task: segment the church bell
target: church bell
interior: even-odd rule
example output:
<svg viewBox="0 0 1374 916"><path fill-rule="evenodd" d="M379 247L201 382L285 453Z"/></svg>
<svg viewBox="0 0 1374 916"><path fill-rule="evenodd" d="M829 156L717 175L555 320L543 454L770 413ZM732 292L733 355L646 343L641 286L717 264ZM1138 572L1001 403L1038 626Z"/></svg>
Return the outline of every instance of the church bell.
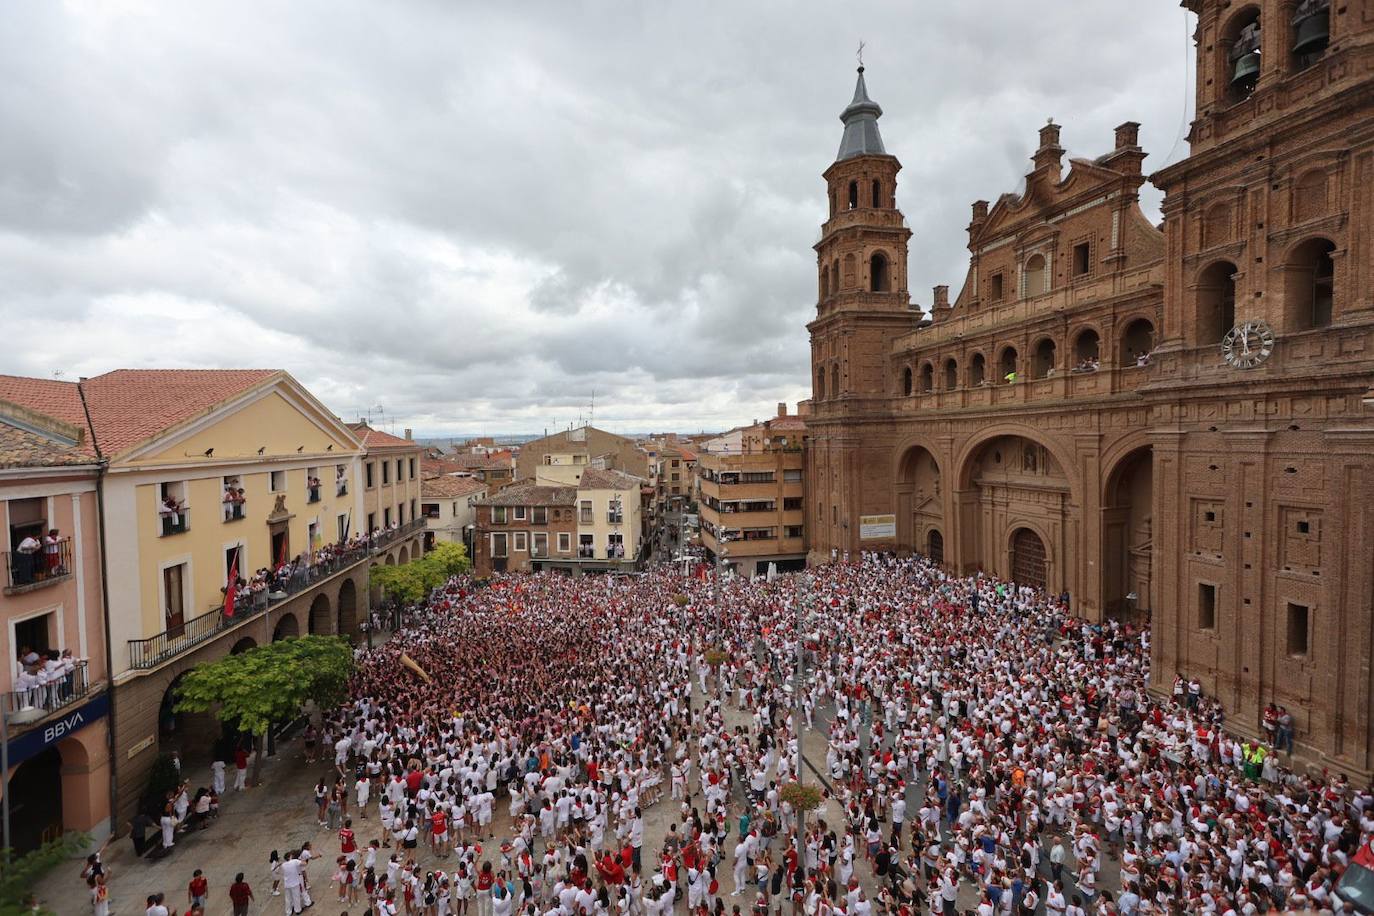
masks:
<svg viewBox="0 0 1374 916"><path fill-rule="evenodd" d="M1292 22L1296 27L1296 36L1292 51L1299 56L1317 53L1325 49L1329 41L1329 0L1312 1L1300 4Z"/></svg>
<svg viewBox="0 0 1374 916"><path fill-rule="evenodd" d="M1247 84L1252 84L1257 80L1260 68L1260 56L1258 51L1250 51L1237 59L1232 82L1232 86L1243 86Z"/></svg>

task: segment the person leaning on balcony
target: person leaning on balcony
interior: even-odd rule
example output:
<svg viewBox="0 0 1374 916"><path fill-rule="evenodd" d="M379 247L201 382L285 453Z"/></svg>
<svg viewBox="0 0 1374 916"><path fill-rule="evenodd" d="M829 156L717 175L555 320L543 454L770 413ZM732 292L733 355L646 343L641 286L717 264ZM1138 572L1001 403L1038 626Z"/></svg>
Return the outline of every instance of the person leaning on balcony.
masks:
<svg viewBox="0 0 1374 916"><path fill-rule="evenodd" d="M57 528L51 528L44 540L45 567L47 575L54 576L62 573L60 550L61 539Z"/></svg>
<svg viewBox="0 0 1374 916"><path fill-rule="evenodd" d="M23 585L33 583L35 576L37 558L42 546L39 540L32 535L27 535L16 548L17 556L17 568L15 572L15 584Z"/></svg>

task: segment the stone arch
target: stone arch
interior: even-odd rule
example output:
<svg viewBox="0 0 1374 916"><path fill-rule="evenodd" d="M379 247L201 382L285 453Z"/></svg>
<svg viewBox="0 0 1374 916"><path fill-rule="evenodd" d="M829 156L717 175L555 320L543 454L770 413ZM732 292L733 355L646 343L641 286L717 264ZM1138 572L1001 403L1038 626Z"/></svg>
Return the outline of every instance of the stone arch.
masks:
<svg viewBox="0 0 1374 916"><path fill-rule="evenodd" d="M983 385L987 380L987 368L985 355L979 351L975 351L970 357L967 373L969 387L977 387Z"/></svg>
<svg viewBox="0 0 1374 916"><path fill-rule="evenodd" d="M1149 318L1141 316L1130 320L1126 323L1122 332L1117 365L1123 367L1128 367L1147 364L1154 347L1155 328L1153 323Z"/></svg>
<svg viewBox="0 0 1374 916"><path fill-rule="evenodd" d="M65 817L62 778L62 771L66 762L62 747L67 741L46 749L15 767L5 780L4 790L10 798L10 814L11 846L15 854L22 855L61 835L65 828Z"/></svg>
<svg viewBox="0 0 1374 916"><path fill-rule="evenodd" d="M816 377L815 396L817 400L824 400L826 396L825 372L825 368L822 366L817 368L816 373Z"/></svg>
<svg viewBox="0 0 1374 916"><path fill-rule="evenodd" d="M1089 325L1076 330L1073 337L1073 359L1075 367L1085 367L1090 364L1097 365L1100 360L1101 340L1100 335L1096 327Z"/></svg>
<svg viewBox="0 0 1374 916"><path fill-rule="evenodd" d="M1002 347L999 352L997 383L1011 383L1016 381L1019 370L1019 355L1015 346L1009 344Z"/></svg>
<svg viewBox="0 0 1374 916"><path fill-rule="evenodd" d="M820 272L819 289L819 297L823 300L829 296L830 282L830 273L828 265L823 265Z"/></svg>
<svg viewBox="0 0 1374 916"><path fill-rule="evenodd" d="M1038 340L1033 346L1031 364L1031 376L1035 379L1043 379L1052 376L1056 370L1057 352L1057 345L1055 340L1051 337L1046 336Z"/></svg>
<svg viewBox="0 0 1374 916"><path fill-rule="evenodd" d="M831 367L831 374L830 397L834 398L841 396L840 379L840 371L839 362L834 362Z"/></svg>
<svg viewBox="0 0 1374 916"><path fill-rule="evenodd" d="M357 586L352 577L344 578L340 586L336 601L338 609L338 634L352 638L358 630L357 595Z"/></svg>
<svg viewBox="0 0 1374 916"><path fill-rule="evenodd" d="M275 642L284 639L298 637L300 632L298 621L294 613L285 613L279 619L274 629L272 640Z"/></svg>
<svg viewBox="0 0 1374 916"><path fill-rule="evenodd" d="M1045 255L1037 252L1026 259L1022 271L1022 290L1024 298L1030 298L1040 295L1049 290L1048 278L1049 274L1048 265Z"/></svg>
<svg viewBox="0 0 1374 916"><path fill-rule="evenodd" d="M237 655L256 647L257 643L256 639L251 636L244 636L235 642L229 654L233 655Z"/></svg>
<svg viewBox="0 0 1374 916"><path fill-rule="evenodd" d="M1023 423L1009 421L982 428L963 443L954 460L954 466L957 470L957 485L962 491L971 488L974 469L974 460L982 448L994 440L1003 437L1013 437L1025 439L1044 448L1063 472L1068 482L1071 501L1076 505L1081 503L1081 484L1076 475L1073 452L1058 439L1047 436L1039 429Z"/></svg>
<svg viewBox="0 0 1374 916"><path fill-rule="evenodd" d="M946 390L955 390L958 386L958 365L957 360L953 357L949 357L944 361L943 376L943 385Z"/></svg>
<svg viewBox="0 0 1374 916"><path fill-rule="evenodd" d="M394 555L388 553L385 557L384 563L388 566L392 566L396 565L396 561Z"/></svg>
<svg viewBox="0 0 1374 916"><path fill-rule="evenodd" d="M329 597L321 591L311 602L308 619L308 625L309 633L313 635L326 635L330 633L330 627L333 622Z"/></svg>
<svg viewBox="0 0 1374 916"><path fill-rule="evenodd" d="M1335 243L1328 238L1319 236L1306 239L1291 246L1285 256L1282 268L1284 279L1284 303L1285 325L1288 330L1305 330L1330 326L1335 308Z"/></svg>
<svg viewBox="0 0 1374 916"><path fill-rule="evenodd" d="M409 550L407 545L402 545L399 550L397 556L397 565L406 565L409 561Z"/></svg>
<svg viewBox="0 0 1374 916"><path fill-rule="evenodd" d="M880 250L872 253L869 260L870 274L870 290L874 292L889 292L891 288L890 263L886 253Z"/></svg>
<svg viewBox="0 0 1374 916"><path fill-rule="evenodd" d="M158 712L158 747L161 752L179 751L184 764L209 759L212 750L222 737L223 728L215 712L201 712L193 713L176 710L176 689L193 665L189 665L169 679L163 692ZM201 657L200 661L209 660Z"/></svg>
<svg viewBox="0 0 1374 916"><path fill-rule="evenodd" d="M896 451L894 475L898 513L898 540L903 548L925 553L928 546L926 535L930 528L944 525L942 467L933 443L919 437L906 440Z"/></svg>
<svg viewBox="0 0 1374 916"><path fill-rule="evenodd" d="M930 361L926 361L920 368L919 390L921 394L931 393L934 389L934 369L933 365Z"/></svg>
<svg viewBox="0 0 1374 916"><path fill-rule="evenodd" d="M1217 85L1218 99L1229 104L1243 100L1253 91L1255 80L1236 81L1237 62L1232 60L1232 50L1252 26L1257 32L1263 28L1262 14L1258 5L1250 4L1242 7L1234 12L1219 31L1219 38L1215 43L1215 52L1218 56L1217 65Z"/></svg>
<svg viewBox="0 0 1374 916"><path fill-rule="evenodd" d="M912 395L913 391L913 374L910 365L903 368L901 376L901 386L903 395L908 397Z"/></svg>
<svg viewBox="0 0 1374 916"><path fill-rule="evenodd" d="M1128 617L1150 612L1153 563L1153 452L1147 433L1141 432L1128 437L1101 456L1102 478L1101 508L1102 518L1099 566L1102 582L1103 609L1109 616Z"/></svg>
<svg viewBox="0 0 1374 916"><path fill-rule="evenodd" d="M830 293L832 296L838 293L840 288L841 272L840 259L837 257L832 260L830 279Z"/></svg>
<svg viewBox="0 0 1374 916"><path fill-rule="evenodd" d="M1220 342L1235 324L1235 313L1237 292L1235 276L1238 272L1236 265L1229 261L1215 261L1199 272L1194 288L1194 312L1196 345L1202 346Z"/></svg>

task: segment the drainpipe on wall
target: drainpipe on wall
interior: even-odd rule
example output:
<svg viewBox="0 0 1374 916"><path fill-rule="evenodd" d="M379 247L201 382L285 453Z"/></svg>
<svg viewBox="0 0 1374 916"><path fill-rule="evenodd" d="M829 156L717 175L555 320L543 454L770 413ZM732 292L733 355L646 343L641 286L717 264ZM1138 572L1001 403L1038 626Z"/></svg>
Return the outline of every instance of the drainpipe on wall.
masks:
<svg viewBox="0 0 1374 916"><path fill-rule="evenodd" d="M111 637L111 615L106 548L106 525L104 509L103 482L109 464L101 454L85 395L83 383L78 382L77 389L80 396L92 444L98 458L96 484L97 515L99 542L100 577L103 618L108 703L107 746L109 765L109 796L110 814L109 819L110 837L118 834L118 805L116 735L117 710L114 684L113 653Z"/></svg>

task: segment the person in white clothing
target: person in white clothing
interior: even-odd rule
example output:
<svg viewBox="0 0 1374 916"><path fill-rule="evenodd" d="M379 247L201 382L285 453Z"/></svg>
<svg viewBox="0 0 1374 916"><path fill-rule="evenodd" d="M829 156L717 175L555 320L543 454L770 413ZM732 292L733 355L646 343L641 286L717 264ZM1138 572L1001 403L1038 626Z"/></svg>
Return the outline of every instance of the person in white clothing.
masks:
<svg viewBox="0 0 1374 916"><path fill-rule="evenodd" d="M285 916L296 916L302 912L304 907L303 898L303 885L302 864L297 855L297 851L289 851L281 869L284 892Z"/></svg>

